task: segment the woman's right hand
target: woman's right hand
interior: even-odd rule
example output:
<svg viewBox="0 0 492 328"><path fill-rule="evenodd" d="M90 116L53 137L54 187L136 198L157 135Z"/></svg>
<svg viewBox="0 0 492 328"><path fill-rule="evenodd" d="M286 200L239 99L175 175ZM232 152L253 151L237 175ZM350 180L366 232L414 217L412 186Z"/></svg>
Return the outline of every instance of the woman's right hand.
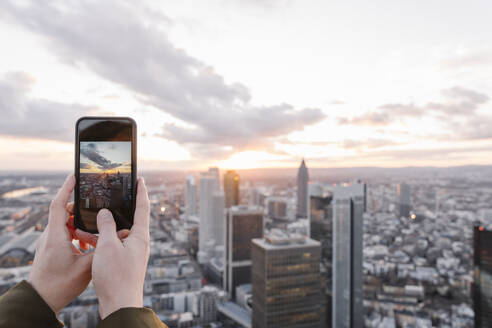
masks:
<svg viewBox="0 0 492 328"><path fill-rule="evenodd" d="M99 234L92 264L92 277L96 294L99 300L99 312L102 319L121 308L134 307L143 307L143 289L148 259L150 251L149 244L149 226L150 204L144 180L140 178L138 182L134 223L127 238L121 241L118 235L114 219L110 211L106 209L100 210L97 216L97 225Z"/></svg>

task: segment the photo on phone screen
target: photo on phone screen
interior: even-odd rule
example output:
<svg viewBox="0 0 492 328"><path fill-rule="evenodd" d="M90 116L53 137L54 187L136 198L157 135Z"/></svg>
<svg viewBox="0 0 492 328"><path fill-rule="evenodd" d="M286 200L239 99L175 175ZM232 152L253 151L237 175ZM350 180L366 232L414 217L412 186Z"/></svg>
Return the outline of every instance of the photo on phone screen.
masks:
<svg viewBox="0 0 492 328"><path fill-rule="evenodd" d="M118 229L130 229L133 222L135 187L135 126L133 120L122 118L83 118L77 123L76 167L75 226L86 231L97 232L97 213L104 208L109 209L112 213Z"/></svg>

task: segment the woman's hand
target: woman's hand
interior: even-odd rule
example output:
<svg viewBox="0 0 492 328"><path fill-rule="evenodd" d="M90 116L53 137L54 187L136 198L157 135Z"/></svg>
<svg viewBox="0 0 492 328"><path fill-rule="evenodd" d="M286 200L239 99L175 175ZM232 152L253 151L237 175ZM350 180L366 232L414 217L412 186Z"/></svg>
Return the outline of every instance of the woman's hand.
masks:
<svg viewBox="0 0 492 328"><path fill-rule="evenodd" d="M55 313L57 313L85 290L91 279L91 272L93 253L83 253L71 243L75 236L73 229L69 229L71 219L73 227L73 204L67 204L75 184L75 179L72 173L67 178L50 206L48 224L38 242L29 281L34 288ZM84 249L88 248L87 243L92 243L91 240L80 238L80 246Z"/></svg>
<svg viewBox="0 0 492 328"><path fill-rule="evenodd" d="M134 223L128 237L121 242L121 236L117 233L114 219L110 211L106 209L100 210L97 216L97 224L99 236L94 254L92 269L93 282L99 302L99 312L102 319L121 308L143 306L143 288L149 253L149 212L150 208L148 195L143 179L139 179L136 201L136 207L134 217ZM80 234L78 229L76 235Z"/></svg>

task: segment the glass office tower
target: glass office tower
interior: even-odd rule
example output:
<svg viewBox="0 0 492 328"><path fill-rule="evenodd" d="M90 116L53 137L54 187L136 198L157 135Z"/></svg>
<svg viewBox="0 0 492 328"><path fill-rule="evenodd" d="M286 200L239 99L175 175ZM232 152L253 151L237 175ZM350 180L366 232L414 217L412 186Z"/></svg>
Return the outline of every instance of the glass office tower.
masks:
<svg viewBox="0 0 492 328"><path fill-rule="evenodd" d="M492 327L492 231L488 231L481 227L474 227L474 271L473 296L473 304L475 315L475 328Z"/></svg>
<svg viewBox="0 0 492 328"><path fill-rule="evenodd" d="M325 304L324 285L319 266L321 251L320 243L312 239L297 235L295 236L268 236L264 239L254 239L252 245L252 257L253 261L252 270L253 308L252 326L256 328L282 327L287 328L314 328L325 327Z"/></svg>

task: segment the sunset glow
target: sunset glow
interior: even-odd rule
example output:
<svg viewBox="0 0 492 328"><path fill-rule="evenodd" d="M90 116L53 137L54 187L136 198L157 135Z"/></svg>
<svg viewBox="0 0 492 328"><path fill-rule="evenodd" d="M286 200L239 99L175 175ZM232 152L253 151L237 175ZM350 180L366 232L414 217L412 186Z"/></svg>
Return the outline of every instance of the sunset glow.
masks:
<svg viewBox="0 0 492 328"><path fill-rule="evenodd" d="M148 1L142 6L109 2L102 5L88 3L81 6L48 4L28 1L23 5L0 5L7 19L0 22L0 37L10 45L3 50L0 66L0 93L9 95L2 104L2 115L10 119L0 121L0 170L71 170L73 166L75 120L84 115L131 116L138 124L138 169L202 170L212 165L226 168L295 167L301 157L309 158L310 167L374 166L390 167L489 164L492 150L492 116L489 92L492 82L484 78L492 73L488 11L464 4L438 1L434 3L390 2L375 10L369 2L357 1L357 10L345 3L320 1L287 1L274 4L210 1L198 4L190 11L188 1ZM473 17L478 24L455 24L464 17ZM123 33L127 36L118 47L108 47ZM439 12L439 21L420 14ZM397 21L390 13L405 12ZM88 27L84 19L90 16L95 22Z"/></svg>

